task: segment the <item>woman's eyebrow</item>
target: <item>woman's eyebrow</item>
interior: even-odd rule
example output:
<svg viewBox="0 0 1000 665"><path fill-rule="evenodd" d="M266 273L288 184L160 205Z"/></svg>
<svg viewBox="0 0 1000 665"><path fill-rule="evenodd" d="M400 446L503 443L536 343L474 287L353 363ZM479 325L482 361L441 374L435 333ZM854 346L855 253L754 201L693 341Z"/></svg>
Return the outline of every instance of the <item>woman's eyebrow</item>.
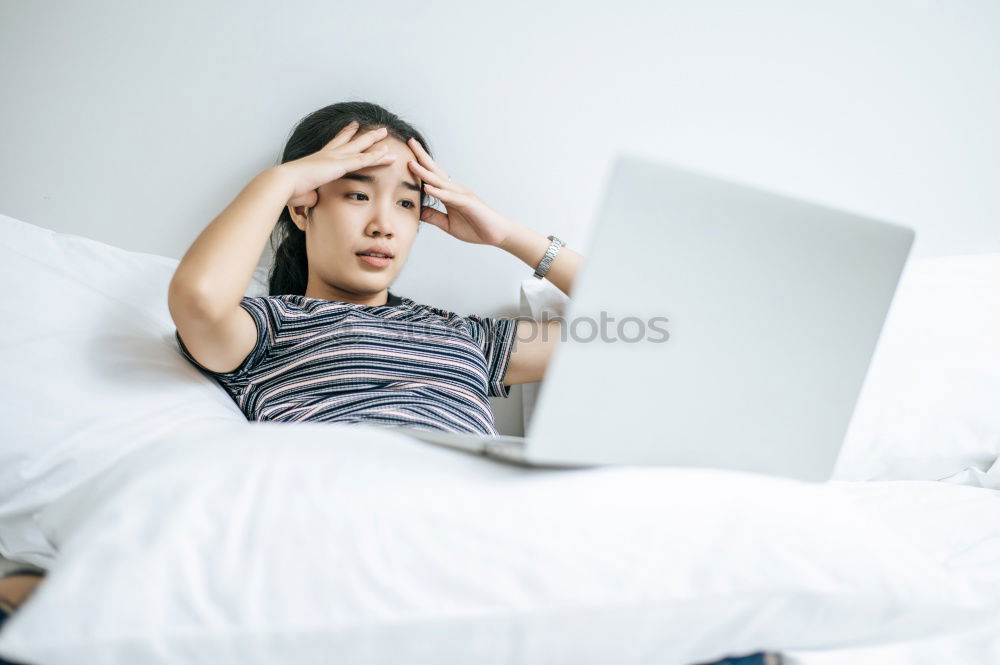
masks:
<svg viewBox="0 0 1000 665"><path fill-rule="evenodd" d="M348 173L340 177L343 179L347 179L354 180L371 184L375 183L378 179L374 176L355 173ZM417 192L421 191L419 186L409 181L401 181L402 185L409 189Z"/></svg>

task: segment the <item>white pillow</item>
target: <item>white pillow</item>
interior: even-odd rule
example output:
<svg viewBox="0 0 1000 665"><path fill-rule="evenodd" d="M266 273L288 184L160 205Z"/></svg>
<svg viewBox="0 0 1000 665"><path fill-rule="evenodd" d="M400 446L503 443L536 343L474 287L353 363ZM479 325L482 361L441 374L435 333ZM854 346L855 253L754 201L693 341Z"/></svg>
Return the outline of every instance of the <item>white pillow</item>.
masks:
<svg viewBox="0 0 1000 665"><path fill-rule="evenodd" d="M0 214L0 268L4 287L0 300L7 324L0 328L0 364L5 370L0 396L0 420L4 429L0 449L0 555L46 567L55 555L31 518L34 513L120 456L166 433L188 427L202 428L206 423L246 421L224 389L202 374L178 353L167 305L167 289L178 260L125 250L81 237L57 233ZM250 290L259 290L263 285L256 279Z"/></svg>
<svg viewBox="0 0 1000 665"><path fill-rule="evenodd" d="M951 479L972 484L986 484L986 473L1000 458L1000 252L916 259L905 266L833 475L837 479Z"/></svg>
<svg viewBox="0 0 1000 665"><path fill-rule="evenodd" d="M978 589L882 522L868 519L873 495L858 509L841 488L737 472L635 466L560 471L520 468L410 439L403 434L363 425L244 423L213 435L173 437L139 450L53 504L38 519L61 552L48 577L0 635L0 653L6 658L57 665L75 663L210 663L214 665L269 663L354 663L691 663L768 648L823 648L924 636L972 623L996 610L1000 583ZM945 485L951 491L986 491Z"/></svg>

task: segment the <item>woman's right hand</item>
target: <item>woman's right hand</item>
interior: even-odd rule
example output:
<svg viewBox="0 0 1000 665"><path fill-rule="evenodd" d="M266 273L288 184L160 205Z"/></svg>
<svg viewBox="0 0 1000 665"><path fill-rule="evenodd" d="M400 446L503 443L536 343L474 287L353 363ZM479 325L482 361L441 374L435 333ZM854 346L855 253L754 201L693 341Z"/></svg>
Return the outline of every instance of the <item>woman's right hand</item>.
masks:
<svg viewBox="0 0 1000 665"><path fill-rule="evenodd" d="M387 136L387 130L383 127L355 136L358 126L357 121L353 121L346 126L329 142L317 152L298 159L283 163L277 167L290 175L294 188L287 205L294 207L299 206L314 207L318 201L317 189L324 184L340 178L347 173L371 166L391 163L395 158L395 154L387 153L387 146L372 147Z"/></svg>

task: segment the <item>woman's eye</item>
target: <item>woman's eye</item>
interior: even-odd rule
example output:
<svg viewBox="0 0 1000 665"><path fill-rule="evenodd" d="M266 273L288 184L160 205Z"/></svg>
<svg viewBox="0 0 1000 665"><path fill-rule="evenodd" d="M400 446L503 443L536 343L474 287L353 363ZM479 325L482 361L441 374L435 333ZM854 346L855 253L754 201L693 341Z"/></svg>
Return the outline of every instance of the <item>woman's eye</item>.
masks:
<svg viewBox="0 0 1000 665"><path fill-rule="evenodd" d="M347 193L347 197L354 196L364 196L367 200L367 195L363 193L357 192ZM411 209L417 206L413 201L408 200L404 200L404 202L409 204L408 208Z"/></svg>

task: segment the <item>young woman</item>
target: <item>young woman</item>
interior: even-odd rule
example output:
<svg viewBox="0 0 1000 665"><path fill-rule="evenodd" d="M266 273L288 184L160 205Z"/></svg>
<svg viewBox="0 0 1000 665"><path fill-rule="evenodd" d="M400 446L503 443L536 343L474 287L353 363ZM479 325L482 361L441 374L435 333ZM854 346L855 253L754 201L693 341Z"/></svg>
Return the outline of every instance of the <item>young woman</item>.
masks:
<svg viewBox="0 0 1000 665"><path fill-rule="evenodd" d="M168 302L181 352L188 360L220 382L250 420L343 422L397 425L496 434L488 396L508 396L510 385L541 380L560 333L560 320L546 322L459 315L392 294L388 289L403 267L421 223L428 222L463 242L492 245L511 253L569 295L583 256L493 210L434 161L423 138L414 128L376 104L353 102L330 105L311 114L298 123L285 147L281 163L257 175L195 241L180 262L169 288ZM28 598L43 577L25 568L0 579L0 624ZM267 297L243 297L268 238L278 241ZM759 653L741 658L725 659L709 665L774 665L779 655ZM447 206L445 214L423 204L428 194Z"/></svg>
<svg viewBox="0 0 1000 665"><path fill-rule="evenodd" d="M258 174L194 242L180 262L169 288L169 308L176 327L179 350L193 363L223 385L249 420L296 422L313 421L391 425L497 435L488 396L508 396L510 385L541 380L552 352L561 337L560 323L459 315L394 294L388 289L405 264L421 223L428 222L462 242L490 245L510 252L534 271L546 257L546 278L568 295L583 256L492 209L433 160L422 136L408 124L375 103L347 102L324 107L300 120L286 144L280 164ZM277 246L267 296L243 297L268 238ZM429 194L445 204L447 213L423 204Z"/></svg>
<svg viewBox="0 0 1000 665"><path fill-rule="evenodd" d="M420 225L426 221L464 242L501 247L534 268L547 256L547 278L568 295L583 257L493 210L434 163L423 137L407 123L374 103L352 102L329 105L301 119L287 142L280 164L259 173L198 237L179 263L169 289L168 302L181 352L199 368L220 381L250 420L347 422L396 425L497 434L487 395L508 396L510 385L541 379L555 343L559 340L558 321L549 323L458 315L393 294L387 290L404 265ZM43 578L41 572L21 568L0 578L0 626L30 595ZM245 298L253 273L269 237L277 241L268 297ZM446 214L424 205L429 193L447 205Z"/></svg>

